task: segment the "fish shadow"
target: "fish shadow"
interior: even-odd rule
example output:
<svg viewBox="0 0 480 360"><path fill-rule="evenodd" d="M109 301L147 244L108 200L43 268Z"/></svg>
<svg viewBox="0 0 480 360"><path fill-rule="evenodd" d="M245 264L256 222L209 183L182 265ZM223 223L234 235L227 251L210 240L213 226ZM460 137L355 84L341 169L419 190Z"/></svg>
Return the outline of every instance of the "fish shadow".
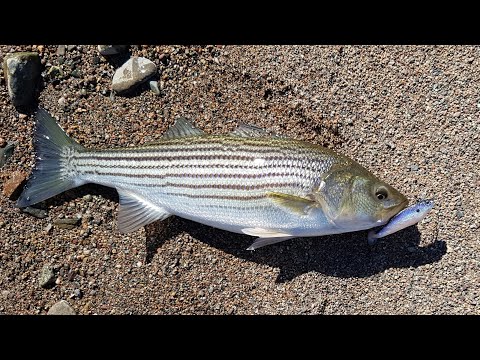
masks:
<svg viewBox="0 0 480 360"><path fill-rule="evenodd" d="M415 225L381 239L373 246L367 245L367 231L356 232L310 238L296 238L250 251L245 249L254 241L255 237L228 232L174 216L162 221L157 221L145 227L146 262L151 263L158 249L166 240L171 239L183 232L202 242L239 258L277 268L279 273L275 282L280 283L289 281L305 273L317 272L330 276L345 278L360 278L373 276L391 268L414 268L439 261L447 251L445 240L436 240L424 246L420 246L421 235ZM95 184L88 184L68 191L45 201L44 205L56 206L88 194L101 196L114 202L118 202L118 195L115 189Z"/></svg>
<svg viewBox="0 0 480 360"><path fill-rule="evenodd" d="M151 261L157 249L166 239L184 231L200 241L242 259L278 268L280 270L275 283L281 283L289 281L302 274L314 271L330 276L345 278L359 278L368 277L381 273L390 268L398 268L417 267L439 261L446 252L446 242L437 240L425 246L420 246L420 233L415 225L390 236L377 240L377 244L370 246L367 242L367 231L349 233L319 237L290 239L281 243L270 245L253 251L245 250L255 240L251 236L236 234L202 225L191 221L175 217L171 217L161 223L157 222L150 225L147 232L147 261Z"/></svg>

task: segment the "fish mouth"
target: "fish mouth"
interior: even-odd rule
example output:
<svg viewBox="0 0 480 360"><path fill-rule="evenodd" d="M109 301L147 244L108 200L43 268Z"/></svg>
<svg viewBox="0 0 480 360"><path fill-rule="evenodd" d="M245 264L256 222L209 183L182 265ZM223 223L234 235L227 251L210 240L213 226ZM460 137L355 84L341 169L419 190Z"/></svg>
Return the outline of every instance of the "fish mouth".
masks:
<svg viewBox="0 0 480 360"><path fill-rule="evenodd" d="M406 199L402 201L402 202L395 206L392 206L391 210L388 212L387 212L386 216L382 219L382 223L385 224L394 216L408 206L409 201L410 200Z"/></svg>

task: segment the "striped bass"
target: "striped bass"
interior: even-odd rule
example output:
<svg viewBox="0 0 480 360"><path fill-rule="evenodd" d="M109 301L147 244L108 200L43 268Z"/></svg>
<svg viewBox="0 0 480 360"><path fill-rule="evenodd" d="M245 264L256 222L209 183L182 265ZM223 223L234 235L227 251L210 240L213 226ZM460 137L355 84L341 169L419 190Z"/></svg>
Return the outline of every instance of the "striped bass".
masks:
<svg viewBox="0 0 480 360"><path fill-rule="evenodd" d="M94 183L116 188L119 198L118 230L123 233L132 232L149 223L175 215L217 228L258 237L248 249L252 250L263 246L298 237L320 236L368 229L382 225L407 205L408 201L405 196L375 176L355 161L330 149L296 140L269 135L262 129L242 124L230 135L208 135L184 118L179 118L162 139L154 144L135 147L98 150L85 148L69 137L46 110L38 109L36 116L35 145L36 165L17 203L17 207L25 207L47 199L69 189L88 183Z"/></svg>

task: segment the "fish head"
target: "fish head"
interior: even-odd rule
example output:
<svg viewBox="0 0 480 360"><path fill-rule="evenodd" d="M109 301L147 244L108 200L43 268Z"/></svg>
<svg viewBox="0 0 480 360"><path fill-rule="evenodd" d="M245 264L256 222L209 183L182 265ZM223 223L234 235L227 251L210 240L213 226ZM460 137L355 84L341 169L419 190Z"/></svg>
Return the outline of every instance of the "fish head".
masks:
<svg viewBox="0 0 480 360"><path fill-rule="evenodd" d="M379 179L362 167L349 166L332 172L322 181L320 192L318 198L327 217L338 226L343 228L347 231L354 231L366 229L386 224L388 220L403 209L408 205L408 199L396 189Z"/></svg>

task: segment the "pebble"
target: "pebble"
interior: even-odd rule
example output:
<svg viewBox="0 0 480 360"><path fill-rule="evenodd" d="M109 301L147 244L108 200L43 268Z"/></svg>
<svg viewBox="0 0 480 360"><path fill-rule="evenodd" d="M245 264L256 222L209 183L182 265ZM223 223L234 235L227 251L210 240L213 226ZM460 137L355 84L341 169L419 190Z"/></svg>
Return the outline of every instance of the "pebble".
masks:
<svg viewBox="0 0 480 360"><path fill-rule="evenodd" d="M418 165L414 164L410 166L410 170L413 171L418 171L419 169Z"/></svg>
<svg viewBox="0 0 480 360"><path fill-rule="evenodd" d="M61 218L63 219L58 218L52 223L57 227L63 229L72 229L76 227L80 222L80 219L78 218Z"/></svg>
<svg viewBox="0 0 480 360"><path fill-rule="evenodd" d="M157 68L153 62L143 57L132 57L119 68L116 71L113 77L112 84L112 89L118 93L128 92L147 80L156 74Z"/></svg>
<svg viewBox="0 0 480 360"><path fill-rule="evenodd" d="M23 213L26 213L40 219L47 217L47 211L43 209L41 209L34 207L28 206L24 208L20 208Z"/></svg>
<svg viewBox="0 0 480 360"><path fill-rule="evenodd" d="M83 200L87 201L88 202L92 201L93 200L93 196L90 194L86 194L88 195L83 196Z"/></svg>
<svg viewBox="0 0 480 360"><path fill-rule="evenodd" d="M0 168L2 168L7 162L9 158L13 155L14 147L14 143L10 142L0 145Z"/></svg>
<svg viewBox="0 0 480 360"><path fill-rule="evenodd" d="M3 65L4 71L4 75L6 79L9 96L14 106L30 106L35 102L37 94L37 88L39 83L41 72L41 63L38 53L32 52L20 52L16 53L6 54Z"/></svg>
<svg viewBox="0 0 480 360"><path fill-rule="evenodd" d="M67 99L66 101L65 97L61 96L63 97L60 97L58 100L58 104L62 107L66 107L67 103Z"/></svg>
<svg viewBox="0 0 480 360"><path fill-rule="evenodd" d="M50 265L45 265L41 270L39 278L39 283L40 287L44 288L48 288L54 284L55 282L55 275L53 269Z"/></svg>
<svg viewBox="0 0 480 360"><path fill-rule="evenodd" d="M50 223L44 228L44 232L47 234L50 232L53 227L54 226Z"/></svg>
<svg viewBox="0 0 480 360"><path fill-rule="evenodd" d="M98 45L97 48L98 51L101 55L106 56L114 55L126 52L128 50L129 46L130 45Z"/></svg>
<svg viewBox="0 0 480 360"><path fill-rule="evenodd" d="M27 175L25 172L21 171L14 171L9 178L4 184L3 189L3 195L7 197L11 200L13 200L17 193L18 192L20 191L23 186L24 182L26 181Z"/></svg>
<svg viewBox="0 0 480 360"><path fill-rule="evenodd" d="M74 309L70 306L68 302L64 300L62 300L56 303L48 310L47 315L76 315Z"/></svg>
<svg viewBox="0 0 480 360"><path fill-rule="evenodd" d="M66 46L64 45L60 45L57 47L56 54L60 56L64 56L66 51Z"/></svg>
<svg viewBox="0 0 480 360"><path fill-rule="evenodd" d="M151 81L149 82L150 88L155 95L160 95L160 90L158 85L158 81Z"/></svg>

